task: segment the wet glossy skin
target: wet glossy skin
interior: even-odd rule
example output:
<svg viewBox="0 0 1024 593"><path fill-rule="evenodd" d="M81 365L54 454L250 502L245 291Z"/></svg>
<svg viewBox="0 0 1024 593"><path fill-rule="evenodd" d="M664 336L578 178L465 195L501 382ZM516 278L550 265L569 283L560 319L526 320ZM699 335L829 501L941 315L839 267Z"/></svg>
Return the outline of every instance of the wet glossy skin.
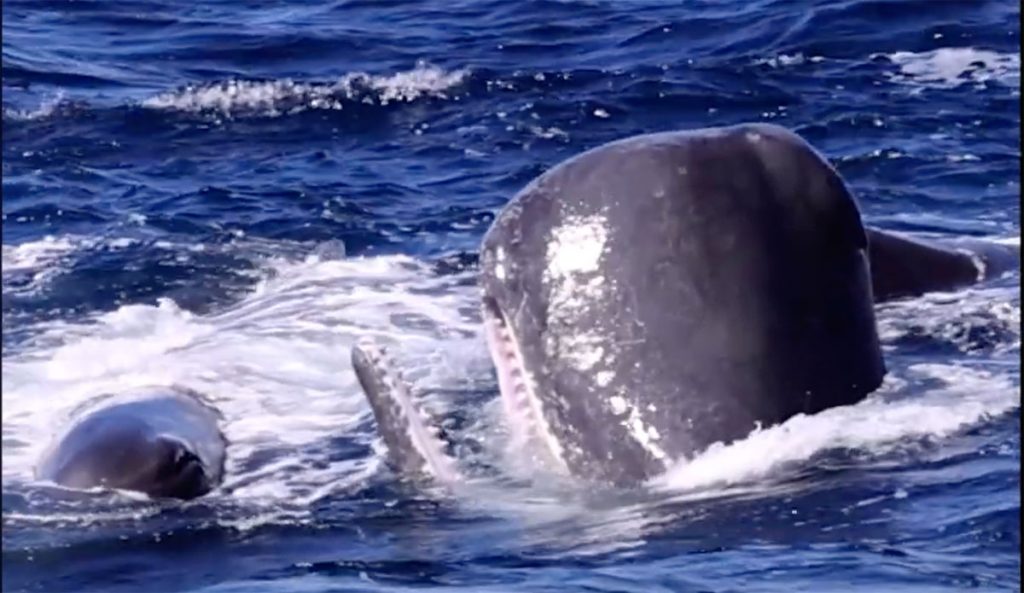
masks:
<svg viewBox="0 0 1024 593"><path fill-rule="evenodd" d="M131 395L100 406L74 421L45 454L37 469L37 477L69 487L85 489L99 487L138 491L154 497L189 499L204 495L221 482L223 472L225 441L219 429L217 414L185 390L164 389Z"/></svg>

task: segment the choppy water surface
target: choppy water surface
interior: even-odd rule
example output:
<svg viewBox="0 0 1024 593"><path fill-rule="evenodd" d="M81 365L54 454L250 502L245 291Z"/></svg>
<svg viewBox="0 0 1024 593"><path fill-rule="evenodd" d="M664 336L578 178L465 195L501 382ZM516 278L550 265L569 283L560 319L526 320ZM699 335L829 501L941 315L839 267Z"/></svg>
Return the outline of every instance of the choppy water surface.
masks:
<svg viewBox="0 0 1024 593"><path fill-rule="evenodd" d="M351 591L465 588L478 591L903 591L1020 590L1020 275L975 288L885 305L878 314L891 373L880 392L857 406L799 418L679 463L644 492L593 492L568 484L529 485L529 459L503 448L494 377L482 345L474 281L475 247L498 209L533 176L573 153L634 133L755 121L778 122L804 135L830 158L855 190L868 222L890 229L1019 241L1020 6L1012 1L643 1L467 0L294 2L125 0L7 0L3 4L3 585L6 591ZM207 393L222 411L230 444L227 483L208 498L186 504L158 503L121 494L69 495L32 478L36 457L74 409L100 393L151 384L181 383ZM367 333L396 340L417 388L452 423L470 466L499 468L452 494L403 487L385 467L369 411L348 364L348 346Z"/></svg>

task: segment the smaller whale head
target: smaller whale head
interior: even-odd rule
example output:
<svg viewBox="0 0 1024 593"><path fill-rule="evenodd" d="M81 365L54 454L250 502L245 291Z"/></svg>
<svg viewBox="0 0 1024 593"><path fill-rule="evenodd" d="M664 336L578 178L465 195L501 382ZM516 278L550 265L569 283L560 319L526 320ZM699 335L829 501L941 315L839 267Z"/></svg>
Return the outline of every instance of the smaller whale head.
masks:
<svg viewBox="0 0 1024 593"><path fill-rule="evenodd" d="M147 424L123 417L95 417L79 424L66 435L40 471L42 476L64 486L74 488L111 488L141 492L156 498L193 499L212 490L213 481L200 457L185 443L171 436L154 433Z"/></svg>

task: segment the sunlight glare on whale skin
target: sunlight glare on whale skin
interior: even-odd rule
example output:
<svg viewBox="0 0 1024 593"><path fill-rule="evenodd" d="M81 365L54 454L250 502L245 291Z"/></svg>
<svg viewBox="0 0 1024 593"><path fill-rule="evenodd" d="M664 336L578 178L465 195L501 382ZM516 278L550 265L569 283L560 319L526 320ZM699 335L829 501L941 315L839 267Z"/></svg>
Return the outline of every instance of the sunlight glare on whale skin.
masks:
<svg viewBox="0 0 1024 593"><path fill-rule="evenodd" d="M546 334L546 347L552 352L563 352L580 372L590 372L607 356L614 356L613 352L600 333L561 333L558 328L576 326L587 309L588 304L609 297L614 284L601 275L600 260L606 248L607 234L607 222L602 216L570 217L562 225L552 230L552 236L547 248L547 265L545 269L545 279L550 294L551 307L549 323L553 329Z"/></svg>

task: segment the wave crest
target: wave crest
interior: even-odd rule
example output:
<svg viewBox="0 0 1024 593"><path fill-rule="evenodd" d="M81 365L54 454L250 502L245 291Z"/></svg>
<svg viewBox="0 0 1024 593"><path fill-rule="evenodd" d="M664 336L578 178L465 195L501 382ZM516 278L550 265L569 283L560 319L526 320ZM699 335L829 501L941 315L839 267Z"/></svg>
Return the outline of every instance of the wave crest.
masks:
<svg viewBox="0 0 1024 593"><path fill-rule="evenodd" d="M1015 54L1008 54L968 47L966 48L942 48L926 52L895 52L891 54L873 54L872 59L883 58L900 67L899 71L888 74L888 78L894 82L906 84L914 84L937 88L954 88L964 84L982 85L989 81L996 81L1015 88L1020 87L1020 57Z"/></svg>
<svg viewBox="0 0 1024 593"><path fill-rule="evenodd" d="M449 71L421 62L412 69L387 75L375 75L362 72L350 73L333 83L311 83L297 82L290 79L262 81L244 80L231 80L199 85L189 85L181 89L160 94L143 101L142 106L147 108L194 113L213 112L227 116L250 115L276 116L311 110L341 110L347 102L354 101L385 106L394 102L411 102L422 97L447 98L449 91L462 83L470 72L464 69Z"/></svg>

